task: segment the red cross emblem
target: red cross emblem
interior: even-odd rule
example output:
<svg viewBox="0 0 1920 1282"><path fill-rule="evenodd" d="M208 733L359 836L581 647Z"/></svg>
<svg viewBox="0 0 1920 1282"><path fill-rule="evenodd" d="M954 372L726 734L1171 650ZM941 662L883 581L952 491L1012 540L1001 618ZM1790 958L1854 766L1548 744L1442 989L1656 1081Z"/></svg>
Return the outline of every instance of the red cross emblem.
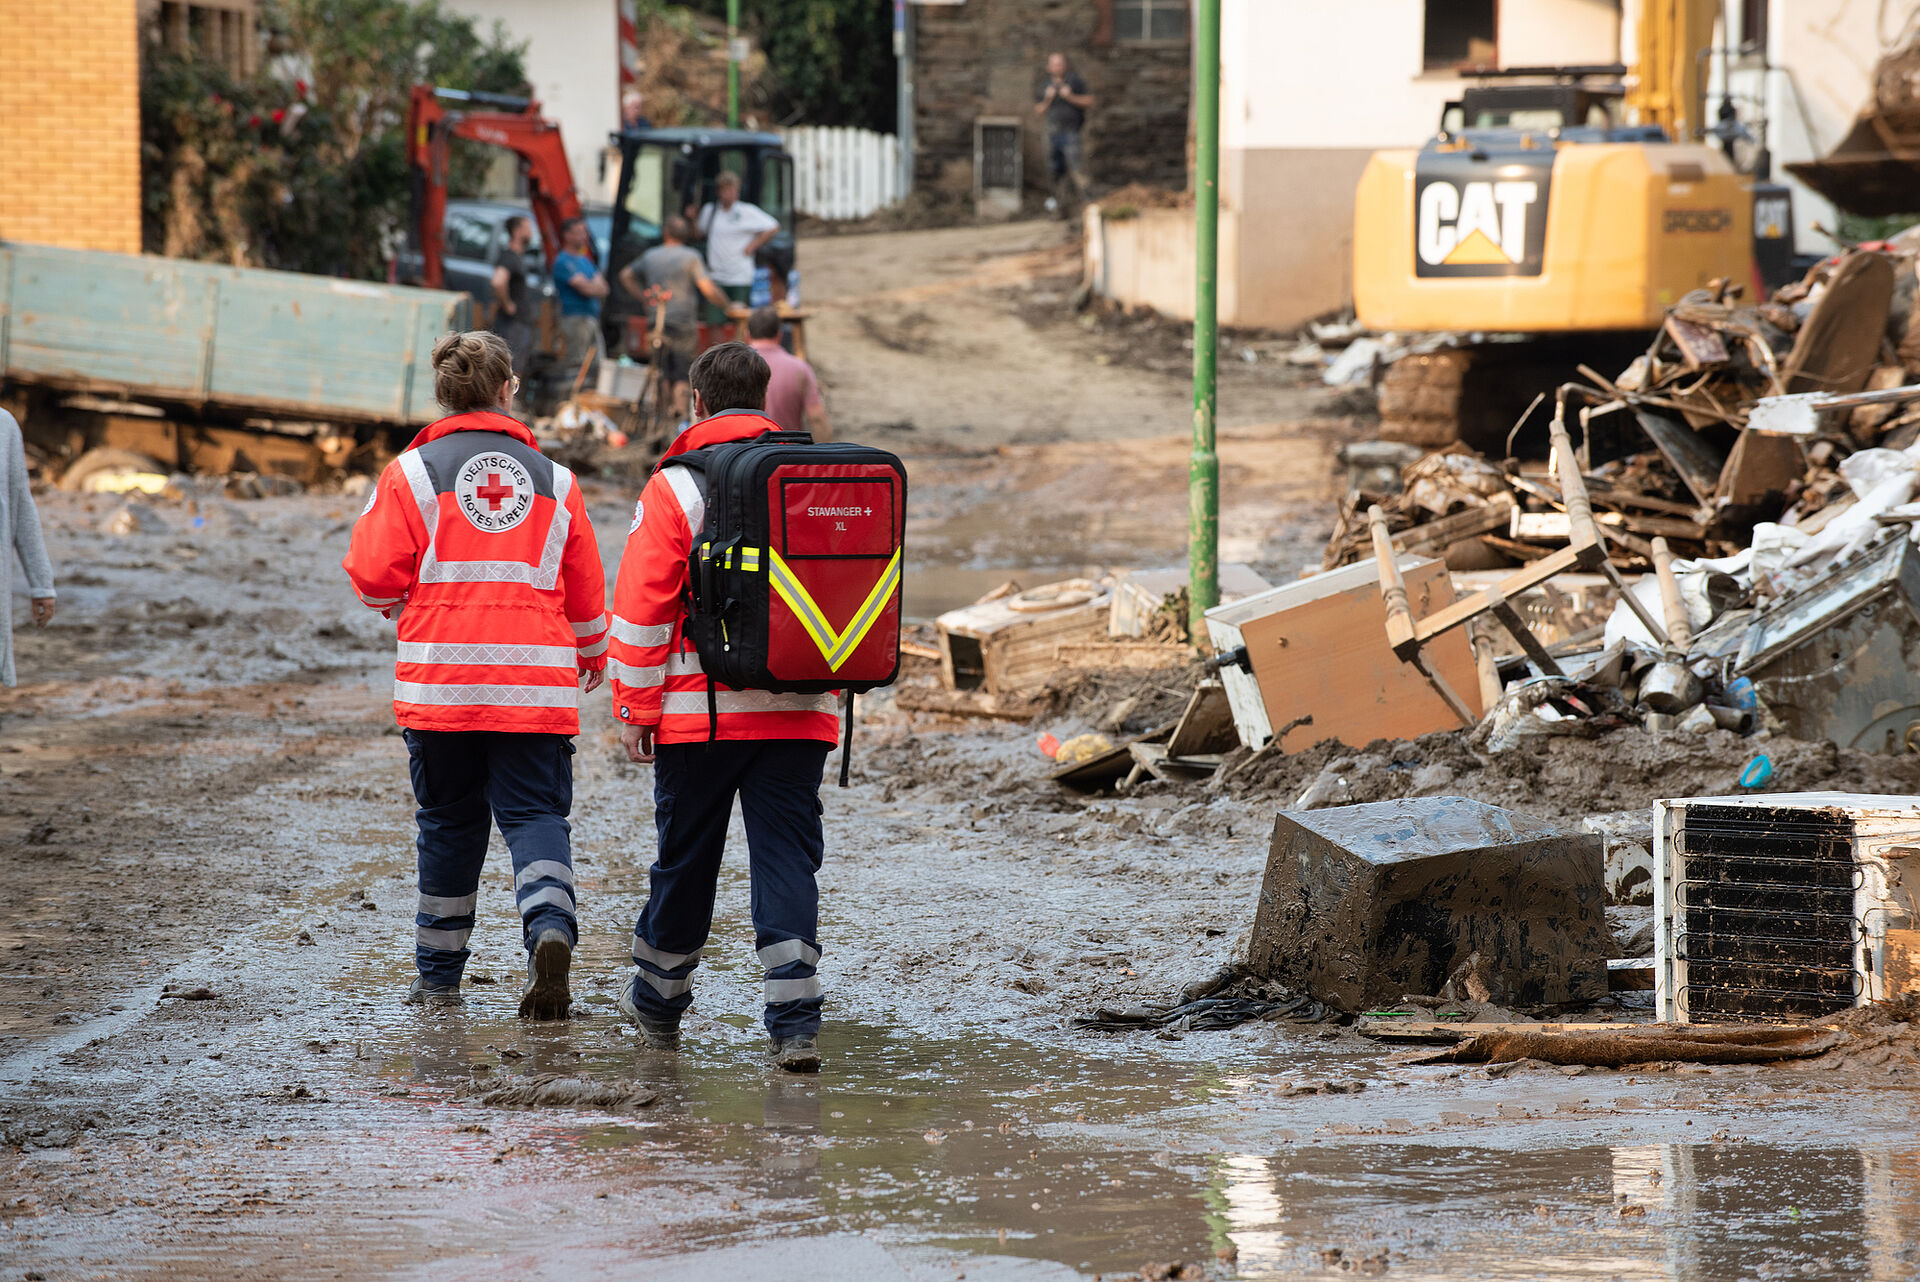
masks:
<svg viewBox="0 0 1920 1282"><path fill-rule="evenodd" d="M490 473L487 477L487 484L475 487L474 493L478 497L488 501L490 511L499 512L503 501L512 499L515 495L515 489L511 480L503 483L498 473Z"/></svg>

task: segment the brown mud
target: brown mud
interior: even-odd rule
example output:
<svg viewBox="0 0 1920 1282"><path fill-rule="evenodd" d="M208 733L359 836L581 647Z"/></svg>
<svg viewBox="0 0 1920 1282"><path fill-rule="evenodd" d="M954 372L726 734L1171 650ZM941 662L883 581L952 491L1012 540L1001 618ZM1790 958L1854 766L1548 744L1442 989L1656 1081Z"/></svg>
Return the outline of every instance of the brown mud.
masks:
<svg viewBox="0 0 1920 1282"><path fill-rule="evenodd" d="M822 936L829 1005L818 1079L766 1072L743 859L728 861L684 1051L667 1057L642 1049L614 1010L652 850L650 776L621 759L604 699L589 699L576 759L575 846L582 916L573 1020L539 1027L514 1018L522 959L504 850L488 862L464 1008L427 1012L398 1004L411 972L412 802L387 703L392 628L354 602L337 569L357 503L338 495L147 507L118 521L119 500L48 494L41 501L63 594L53 626L16 631L23 686L0 694L0 1124L0 1274L50 1279L355 1278L1116 1278L1177 1261L1213 1278L1388 1276L1421 1278L1911 1276L1920 1239L1920 1155L1912 1140L1914 1070L1901 1055L1825 1070L1732 1065L1616 1073L1403 1065L1343 1027L1256 1022L1224 1032L1078 1033L1070 1016L1162 998L1218 970L1251 920L1275 810L1335 759L1330 747L1276 760L1250 789L1081 798L1043 785L1034 727L945 724L867 702L849 791L827 790ZM1013 482L948 437L908 451L927 572L1008 573L1133 547L1171 564L1181 543L1180 388L1153 391L1176 414L1102 476L1099 450L1029 441L1006 456ZM1251 478L1231 503L1255 550L1269 531L1326 522L1324 435L1275 432L1238 450ZM484 1096L547 1079L659 1097L646 1107L498 1107ZM1480 765L1414 744L1505 805L1570 750L1556 740L1534 764ZM1773 743L1784 785L1879 786L1871 765ZM1652 756L1630 784L1579 794L1614 809L1662 782L1721 782L1705 755L1693 766ZM969 560L983 500L1012 510L1036 493L1023 535ZM610 566L633 496L597 485L587 492ZM1096 678L1059 725L1143 691ZM1068 343L1062 399L1104 369ZM1345 755L1378 757L1360 778L1411 776L1384 744ZM1303 565L1275 538L1275 573Z"/></svg>

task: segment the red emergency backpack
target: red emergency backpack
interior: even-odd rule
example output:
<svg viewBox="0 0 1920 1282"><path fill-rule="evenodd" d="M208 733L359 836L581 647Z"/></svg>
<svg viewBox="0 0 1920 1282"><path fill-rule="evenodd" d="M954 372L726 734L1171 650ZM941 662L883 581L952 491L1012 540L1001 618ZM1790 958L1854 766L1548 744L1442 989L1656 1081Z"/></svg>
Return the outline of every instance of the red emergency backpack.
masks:
<svg viewBox="0 0 1920 1282"><path fill-rule="evenodd" d="M770 432L750 440L718 444L674 457L665 464L688 467L703 484L705 516L690 553L686 629L709 677L710 710L716 680L734 688L787 692L846 692L840 785L848 784L854 694L890 684L898 673L907 478L902 461L888 451L850 443L814 443L806 432Z"/></svg>

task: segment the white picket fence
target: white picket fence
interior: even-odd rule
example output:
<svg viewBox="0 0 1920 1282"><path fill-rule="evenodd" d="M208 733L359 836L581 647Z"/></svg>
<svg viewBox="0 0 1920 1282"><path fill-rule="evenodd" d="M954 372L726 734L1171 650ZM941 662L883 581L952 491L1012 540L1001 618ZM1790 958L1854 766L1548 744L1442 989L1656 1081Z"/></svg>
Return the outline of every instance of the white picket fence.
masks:
<svg viewBox="0 0 1920 1282"><path fill-rule="evenodd" d="M795 207L802 212L823 219L854 219L867 217L899 201L899 138L862 129L813 126L783 130L784 145L795 161Z"/></svg>

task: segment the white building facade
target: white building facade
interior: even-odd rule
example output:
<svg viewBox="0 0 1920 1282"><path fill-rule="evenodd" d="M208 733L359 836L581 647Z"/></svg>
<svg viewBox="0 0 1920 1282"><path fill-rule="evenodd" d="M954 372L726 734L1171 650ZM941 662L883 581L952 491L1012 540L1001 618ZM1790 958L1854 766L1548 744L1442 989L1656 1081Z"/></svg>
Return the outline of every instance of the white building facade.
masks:
<svg viewBox="0 0 1920 1282"><path fill-rule="evenodd" d="M1222 0L1220 310L1223 324L1284 329L1351 305L1353 191L1370 155L1379 150L1420 146L1437 131L1444 106L1472 81L1471 69L1632 63L1638 0ZM1703 118L1713 120L1725 61L1742 116L1752 129L1764 111L1776 178L1785 180L1784 163L1818 157L1840 140L1871 93L1872 68L1884 50L1901 43L1920 0L1727 0L1728 54L1714 56ZM1190 317L1193 291L1191 210L1145 210L1105 225L1090 252L1096 281L1110 296ZM1799 248L1813 253L1833 247L1812 226L1834 227L1833 208L1794 182Z"/></svg>
<svg viewBox="0 0 1920 1282"><path fill-rule="evenodd" d="M559 123L577 188L584 202L602 199L601 160L611 133L619 127L620 43L617 0L443 0L448 9L472 17L484 33L498 20L514 42L526 42L526 70L545 117Z"/></svg>

